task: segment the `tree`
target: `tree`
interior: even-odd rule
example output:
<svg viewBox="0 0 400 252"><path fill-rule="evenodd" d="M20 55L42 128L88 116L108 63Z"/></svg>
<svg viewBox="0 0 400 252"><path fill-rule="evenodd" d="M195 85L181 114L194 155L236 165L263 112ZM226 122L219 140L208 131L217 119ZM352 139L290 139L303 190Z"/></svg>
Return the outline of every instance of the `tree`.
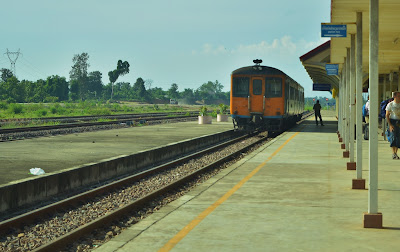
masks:
<svg viewBox="0 0 400 252"><path fill-rule="evenodd" d="M203 84L196 90L198 95L204 100L210 100L215 99L222 98L225 96L222 91L223 87L223 85L217 81L213 82L209 81L208 82Z"/></svg>
<svg viewBox="0 0 400 252"><path fill-rule="evenodd" d="M70 99L73 100L73 101L78 99L79 97L79 84L77 80L71 80L70 83Z"/></svg>
<svg viewBox="0 0 400 252"><path fill-rule="evenodd" d="M112 71L108 72L109 79L111 83L112 90L111 91L111 99L112 101L113 93L113 85L117 80L119 76L122 76L128 73L129 73L129 68L130 66L128 62L127 61L123 62L121 61L123 60L118 60L117 65L117 69L116 69Z"/></svg>
<svg viewBox="0 0 400 252"><path fill-rule="evenodd" d="M171 84L171 86L168 91L168 95L170 99L177 99L179 98L178 85L176 83L172 83L174 84Z"/></svg>
<svg viewBox="0 0 400 252"><path fill-rule="evenodd" d="M4 83L5 82L9 79L7 78L10 78L14 76L11 70L5 68L1 68L3 69L0 69L1 73L1 79Z"/></svg>
<svg viewBox="0 0 400 252"><path fill-rule="evenodd" d="M74 55L73 60L73 64L72 69L70 72L70 80L73 81L71 80L77 81L77 84L79 88L79 95L81 100L83 100L88 91L87 86L88 72L89 62L88 64L89 57L88 53L80 53L82 54L78 54Z"/></svg>
<svg viewBox="0 0 400 252"><path fill-rule="evenodd" d="M10 77L6 80L8 81L2 82L2 88L1 88L4 93L5 98L10 101L15 102L24 102L25 100L25 89L15 76Z"/></svg>
<svg viewBox="0 0 400 252"><path fill-rule="evenodd" d="M133 89L134 97L142 101L148 100L148 95L145 88L145 83L143 79L142 78L138 78L135 83L134 82Z"/></svg>
<svg viewBox="0 0 400 252"><path fill-rule="evenodd" d="M187 88L185 89L184 90L184 91L180 93L180 97L184 100L183 103L191 104L195 103L195 96L193 90L194 89Z"/></svg>
<svg viewBox="0 0 400 252"><path fill-rule="evenodd" d="M120 83L120 97L126 100L134 98L133 97L133 92L132 87L131 87L129 82L124 82Z"/></svg>
<svg viewBox="0 0 400 252"><path fill-rule="evenodd" d="M148 90L149 96L153 97L151 98L157 99L164 100L166 96L166 91L162 90L162 88L156 87L153 88Z"/></svg>
<svg viewBox="0 0 400 252"><path fill-rule="evenodd" d="M151 84L152 86L153 80L151 79L147 79L146 78L145 83L146 90L150 90L151 88Z"/></svg>
<svg viewBox="0 0 400 252"><path fill-rule="evenodd" d="M102 82L102 73L98 71L92 71L94 72L90 72L88 76L88 82L87 89L88 87L88 92L87 96L88 98L93 97L97 98L101 96L101 92L102 92L104 86Z"/></svg>
<svg viewBox="0 0 400 252"><path fill-rule="evenodd" d="M65 78L66 77L61 77L57 75L55 75L47 78L45 88L47 95L47 96L56 97L57 97L59 102L60 101L68 100L68 94L69 92L68 83Z"/></svg>

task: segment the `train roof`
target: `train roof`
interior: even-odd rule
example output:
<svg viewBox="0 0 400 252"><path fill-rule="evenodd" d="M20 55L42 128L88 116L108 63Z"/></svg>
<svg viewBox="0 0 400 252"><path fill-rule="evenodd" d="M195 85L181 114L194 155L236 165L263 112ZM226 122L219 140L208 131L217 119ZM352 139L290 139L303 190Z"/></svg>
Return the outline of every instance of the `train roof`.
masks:
<svg viewBox="0 0 400 252"><path fill-rule="evenodd" d="M256 66L249 66L240 68L233 71L232 74L247 74L252 75L256 74L267 75L286 75L285 73L278 69L271 67L258 65ZM261 67L262 69L260 70L257 68Z"/></svg>

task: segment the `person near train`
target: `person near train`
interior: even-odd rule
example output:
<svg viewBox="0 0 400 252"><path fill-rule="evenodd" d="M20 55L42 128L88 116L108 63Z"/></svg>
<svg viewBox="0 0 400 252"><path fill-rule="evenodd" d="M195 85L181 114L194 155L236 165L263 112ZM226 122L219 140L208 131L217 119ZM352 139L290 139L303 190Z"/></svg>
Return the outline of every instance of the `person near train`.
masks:
<svg viewBox="0 0 400 252"><path fill-rule="evenodd" d="M319 117L321 125L322 126L324 126L321 115L321 106L319 102L319 99L318 101L317 99L316 104L314 104L313 109L315 112L315 117L317 127L318 125L318 117Z"/></svg>

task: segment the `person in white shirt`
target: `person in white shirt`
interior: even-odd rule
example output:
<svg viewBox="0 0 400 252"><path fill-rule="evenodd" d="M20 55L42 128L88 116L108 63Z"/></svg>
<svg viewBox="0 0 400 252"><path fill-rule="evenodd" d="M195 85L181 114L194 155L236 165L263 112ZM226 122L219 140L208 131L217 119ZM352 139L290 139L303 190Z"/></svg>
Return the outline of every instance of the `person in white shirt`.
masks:
<svg viewBox="0 0 400 252"><path fill-rule="evenodd" d="M388 123L389 127L387 133L389 143L390 141L390 146L392 149L392 158L395 159L400 159L398 155L397 154L398 148L400 148L400 128L399 130L400 124L400 92L398 91L397 91L393 93L394 100L387 105L386 108L386 119Z"/></svg>
<svg viewBox="0 0 400 252"><path fill-rule="evenodd" d="M365 117L365 121L368 125L369 123L369 102L370 104L369 100L369 96L368 95L368 100L365 105L365 110L366 112Z"/></svg>

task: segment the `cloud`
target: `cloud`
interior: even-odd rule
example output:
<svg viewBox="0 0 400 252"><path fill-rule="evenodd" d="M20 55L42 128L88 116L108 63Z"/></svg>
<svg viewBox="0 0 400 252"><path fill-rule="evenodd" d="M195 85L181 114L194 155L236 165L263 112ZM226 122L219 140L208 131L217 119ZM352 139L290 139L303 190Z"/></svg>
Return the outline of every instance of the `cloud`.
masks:
<svg viewBox="0 0 400 252"><path fill-rule="evenodd" d="M272 54L287 55L295 55L299 54L301 55L327 41L325 38L321 38L317 41L307 41L303 40L295 41L292 40L291 36L286 35L281 38L276 38L269 42L264 40L258 43L252 44L241 44L232 49L227 49L227 47L223 45L216 46L209 43L204 44L201 50L193 50L191 54L212 55L244 55L242 54L251 55L268 56Z"/></svg>

